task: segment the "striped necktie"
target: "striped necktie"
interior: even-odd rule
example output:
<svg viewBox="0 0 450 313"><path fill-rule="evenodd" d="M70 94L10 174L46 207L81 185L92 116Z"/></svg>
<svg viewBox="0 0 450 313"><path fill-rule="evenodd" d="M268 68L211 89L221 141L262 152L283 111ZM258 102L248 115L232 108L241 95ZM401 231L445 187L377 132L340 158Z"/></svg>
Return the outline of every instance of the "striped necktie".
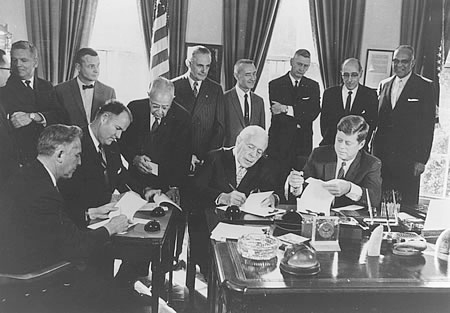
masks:
<svg viewBox="0 0 450 313"><path fill-rule="evenodd" d="M337 179L341 179L344 178L345 174L345 170L346 162L342 162L341 166L338 172Z"/></svg>

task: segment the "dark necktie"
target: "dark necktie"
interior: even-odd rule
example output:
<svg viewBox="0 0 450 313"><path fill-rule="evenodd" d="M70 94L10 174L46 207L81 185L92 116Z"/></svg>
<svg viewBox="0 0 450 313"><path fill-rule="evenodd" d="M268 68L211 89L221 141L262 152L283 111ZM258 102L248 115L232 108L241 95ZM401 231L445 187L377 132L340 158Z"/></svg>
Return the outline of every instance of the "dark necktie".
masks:
<svg viewBox="0 0 450 313"><path fill-rule="evenodd" d="M295 80L295 82L294 87L297 88L298 86L298 80Z"/></svg>
<svg viewBox="0 0 450 313"><path fill-rule="evenodd" d="M193 93L195 98L197 98L198 92L198 87L197 89L198 85L198 83L196 80L193 85Z"/></svg>
<svg viewBox="0 0 450 313"><path fill-rule="evenodd" d="M98 147L99 148L98 152L99 158L100 158L102 167L106 169L106 160L103 149L101 144L99 144Z"/></svg>
<svg viewBox="0 0 450 313"><path fill-rule="evenodd" d="M159 119L157 118L156 117L152 125L151 129L151 133L155 133L159 126Z"/></svg>
<svg viewBox="0 0 450 313"><path fill-rule="evenodd" d="M348 94L346 101L345 108L345 113L346 115L350 114L351 104L351 99L352 91L349 91Z"/></svg>
<svg viewBox="0 0 450 313"><path fill-rule="evenodd" d="M244 107L245 111L244 114L244 118L245 126L249 126L250 122L249 121L249 108L248 97L248 93L244 94Z"/></svg>
<svg viewBox="0 0 450 313"><path fill-rule="evenodd" d="M342 162L341 166L338 172L337 179L341 179L344 178L345 174L345 170L346 162Z"/></svg>
<svg viewBox="0 0 450 313"><path fill-rule="evenodd" d="M83 90L90 89L94 88L94 85L92 84L88 85L82 85L82 88Z"/></svg>
<svg viewBox="0 0 450 313"><path fill-rule="evenodd" d="M33 89L31 86L31 81L29 80L25 80L26 87L31 88L29 89Z"/></svg>

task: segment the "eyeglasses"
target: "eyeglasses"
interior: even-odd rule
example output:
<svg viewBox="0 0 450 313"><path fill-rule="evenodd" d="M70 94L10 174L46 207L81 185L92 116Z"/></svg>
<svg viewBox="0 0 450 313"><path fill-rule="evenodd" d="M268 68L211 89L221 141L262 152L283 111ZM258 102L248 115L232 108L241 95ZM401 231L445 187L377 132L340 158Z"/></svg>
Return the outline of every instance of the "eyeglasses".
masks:
<svg viewBox="0 0 450 313"><path fill-rule="evenodd" d="M260 149L258 149L255 145L251 144L246 144L246 145L250 150L254 152L256 151L256 153L258 156L262 156L264 152L264 150Z"/></svg>
<svg viewBox="0 0 450 313"><path fill-rule="evenodd" d="M341 76L345 79L347 79L351 77L352 78L358 78L360 74L356 72L349 73L345 72L340 74L342 75Z"/></svg>
<svg viewBox="0 0 450 313"><path fill-rule="evenodd" d="M407 65L413 60L411 59L403 59L401 60L395 59L394 58L392 62L396 65L398 65L400 63L402 65Z"/></svg>
<svg viewBox="0 0 450 313"><path fill-rule="evenodd" d="M10 68L2 67L0 67L0 69L6 70L10 70Z"/></svg>

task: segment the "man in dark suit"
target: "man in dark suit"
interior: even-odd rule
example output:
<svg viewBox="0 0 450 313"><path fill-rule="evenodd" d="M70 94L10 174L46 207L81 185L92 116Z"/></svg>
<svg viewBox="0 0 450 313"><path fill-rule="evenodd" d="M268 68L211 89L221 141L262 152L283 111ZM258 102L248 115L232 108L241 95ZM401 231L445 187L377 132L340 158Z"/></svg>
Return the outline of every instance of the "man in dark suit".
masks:
<svg viewBox="0 0 450 313"><path fill-rule="evenodd" d="M250 125L258 125L265 129L265 121L264 102L262 98L250 90L254 88L256 80L256 68L252 60L242 59L237 61L234 67L234 76L237 82L236 86L224 93L225 123L225 134L224 147L231 147L236 143L236 138L243 128Z"/></svg>
<svg viewBox="0 0 450 313"><path fill-rule="evenodd" d="M195 178L195 185L199 200L197 216L191 215L189 221L189 227L191 255L195 255L196 262L200 267L203 274L208 273L208 232L204 210L213 208L218 205L234 205L241 206L251 192L258 190L263 191L280 191L280 184L278 180L277 165L263 156L267 147L268 137L264 129L254 124L243 129L236 139L236 146L232 148L224 148L210 152L204 166L200 168ZM266 205L276 205L280 196L275 193L264 201Z"/></svg>
<svg viewBox="0 0 450 313"><path fill-rule="evenodd" d="M66 121L66 114L63 108L57 101L55 92L51 83L35 76L35 69L38 65L38 60L37 49L30 43L26 41L20 41L13 43L11 50L11 75L2 91L2 104L12 126L12 134L17 148L18 164L23 165L35 159L37 155L36 146L38 136L45 126L56 123L60 123Z"/></svg>
<svg viewBox="0 0 450 313"><path fill-rule="evenodd" d="M359 60L354 58L349 58L343 62L341 69L341 73L343 84L326 89L323 95L321 114L320 121L321 131L323 139L320 145L330 145L334 143L336 132L336 128L337 124L342 117L349 115L358 115L363 117L369 125L369 132L366 141L365 149L368 149L372 136L373 131L376 127L378 118L378 100L376 91L363 85L359 84L360 79L363 71Z"/></svg>
<svg viewBox="0 0 450 313"><path fill-rule="evenodd" d="M420 175L424 172L425 166L429 158L433 140L436 105L436 100L431 81L413 73L412 70L415 64L414 51L411 46L402 45L396 49L394 53L393 66L394 76L382 81L379 90L379 117L378 128L374 136L373 145L373 153L382 160L383 189L397 189L401 194L403 203L410 204L417 204L419 199Z"/></svg>
<svg viewBox="0 0 450 313"><path fill-rule="evenodd" d="M186 60L186 66L189 68L187 73L172 80L175 87L175 101L181 105L191 114L192 136L192 146L191 171L195 171L196 167L202 163L208 151L217 148L222 147L224 136L224 115L223 94L222 87L207 77L211 63L211 53L206 47L200 46L195 46Z"/></svg>
<svg viewBox="0 0 450 313"><path fill-rule="evenodd" d="M126 299L133 300L115 291L109 277L101 277L102 268L95 267L97 257L103 258L105 262L109 261L112 266L112 259L106 258L107 244L111 235L125 231L128 227L127 216L121 215L113 218L104 226L92 231L84 231L77 228L66 214L65 203L56 185L61 179L69 179L81 161L81 128L74 126L57 125L48 126L41 134L38 140L38 158L21 168L9 181L0 194L0 203L2 203L2 219L0 219L0 252L2 256L0 262L0 272L21 274L41 270L62 261L70 261L77 264L81 263L88 266L79 266L73 269L72 281L67 281L71 285L56 293L58 298L51 296L54 291L50 287L48 296L40 299L46 302L46 310L54 311L54 306L59 308L59 311L70 311L75 308L84 311L109 307L110 302L118 305ZM92 218L105 218L113 209L111 205L97 208L90 208L87 213ZM32 310L37 308L28 308L24 311ZM128 300L127 305L134 304ZM104 262L101 267L107 266Z"/></svg>
<svg viewBox="0 0 450 313"><path fill-rule="evenodd" d="M114 89L98 81L98 77L100 72L100 62L99 57L96 51L90 48L82 48L76 54L74 59L75 67L78 73L76 78L60 84L55 87L58 100L64 107L68 114L70 124L76 125L84 127L94 120L96 112L107 101L111 99L115 99L116 95Z"/></svg>
<svg viewBox="0 0 450 313"><path fill-rule="evenodd" d="M150 85L148 94L150 98L132 101L128 106L133 116L133 122L124 134L120 143L124 156L131 165L130 173L143 184L166 193L169 189L169 185L184 188L189 170L191 158L191 123L190 116L186 109L173 101L174 97L174 86L172 82L159 76Z"/></svg>
<svg viewBox="0 0 450 313"><path fill-rule="evenodd" d="M144 187L130 178L126 168L123 164L119 146L117 142L121 135L128 127L132 120L132 115L128 108L118 101L113 100L105 105L97 112L95 120L83 129L84 135L81 141L83 163L76 171L71 180L61 181L59 187L64 198L68 205L68 212L74 223L81 228L85 228L89 222L84 213L91 207L94 207L111 202L113 192L116 188L119 192L124 192L132 189L141 194Z"/></svg>
<svg viewBox="0 0 450 313"><path fill-rule="evenodd" d="M368 201L367 196L368 192L372 207L379 207L381 199L381 163L379 159L367 153L364 149L365 141L369 130L369 126L362 117L354 115L350 115L342 118L337 125L337 132L334 145L322 146L314 149L302 171L292 170L287 180L290 191L286 190L286 195L300 196L303 190L303 186L305 179L312 177L325 181L323 185L331 194L335 196L334 207L340 207L353 204L363 205L367 205Z"/></svg>
<svg viewBox="0 0 450 313"><path fill-rule="evenodd" d="M12 134L12 129L10 124L5 110L2 104L2 89L0 89L0 147L2 147L0 153L0 190L14 170L18 168L17 161L17 157ZM10 75L10 65L5 52L0 49L0 87L3 87L6 83Z"/></svg>
<svg viewBox="0 0 450 313"><path fill-rule="evenodd" d="M269 131L269 138L268 155L285 164L287 168L290 168L297 155L308 156L312 149L312 123L316 119L320 112L320 95L319 86L317 82L304 76L310 65L310 51L303 49L298 49L290 60L291 70L283 76L269 82L269 96L271 104L272 119Z"/></svg>

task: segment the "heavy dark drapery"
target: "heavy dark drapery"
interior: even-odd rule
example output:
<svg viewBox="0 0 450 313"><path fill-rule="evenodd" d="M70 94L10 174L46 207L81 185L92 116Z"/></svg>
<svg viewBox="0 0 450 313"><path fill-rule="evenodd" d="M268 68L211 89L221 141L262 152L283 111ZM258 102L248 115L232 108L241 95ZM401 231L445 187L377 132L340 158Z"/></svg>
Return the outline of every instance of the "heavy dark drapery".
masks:
<svg viewBox="0 0 450 313"><path fill-rule="evenodd" d="M228 90L235 84L233 73L233 67L235 62L240 59L245 58L254 60L257 71L257 80L260 77L266 57L280 1L278 0L254 0L250 1L229 0L223 1L224 7L223 32L224 67L225 79L225 89Z"/></svg>
<svg viewBox="0 0 450 313"><path fill-rule="evenodd" d="M39 76L50 81L55 84L68 80L73 77L75 69L73 61L73 57L78 49L88 44L89 39L94 22L98 0L79 0L75 1L57 0L25 0L25 6L28 36L38 49L39 57L39 65L37 71Z"/></svg>
<svg viewBox="0 0 450 313"><path fill-rule="evenodd" d="M313 36L318 56L321 74L325 88L331 87L340 83L340 64L347 58L352 57L359 58L361 49L361 43L365 10L365 0L310 0L310 8Z"/></svg>

